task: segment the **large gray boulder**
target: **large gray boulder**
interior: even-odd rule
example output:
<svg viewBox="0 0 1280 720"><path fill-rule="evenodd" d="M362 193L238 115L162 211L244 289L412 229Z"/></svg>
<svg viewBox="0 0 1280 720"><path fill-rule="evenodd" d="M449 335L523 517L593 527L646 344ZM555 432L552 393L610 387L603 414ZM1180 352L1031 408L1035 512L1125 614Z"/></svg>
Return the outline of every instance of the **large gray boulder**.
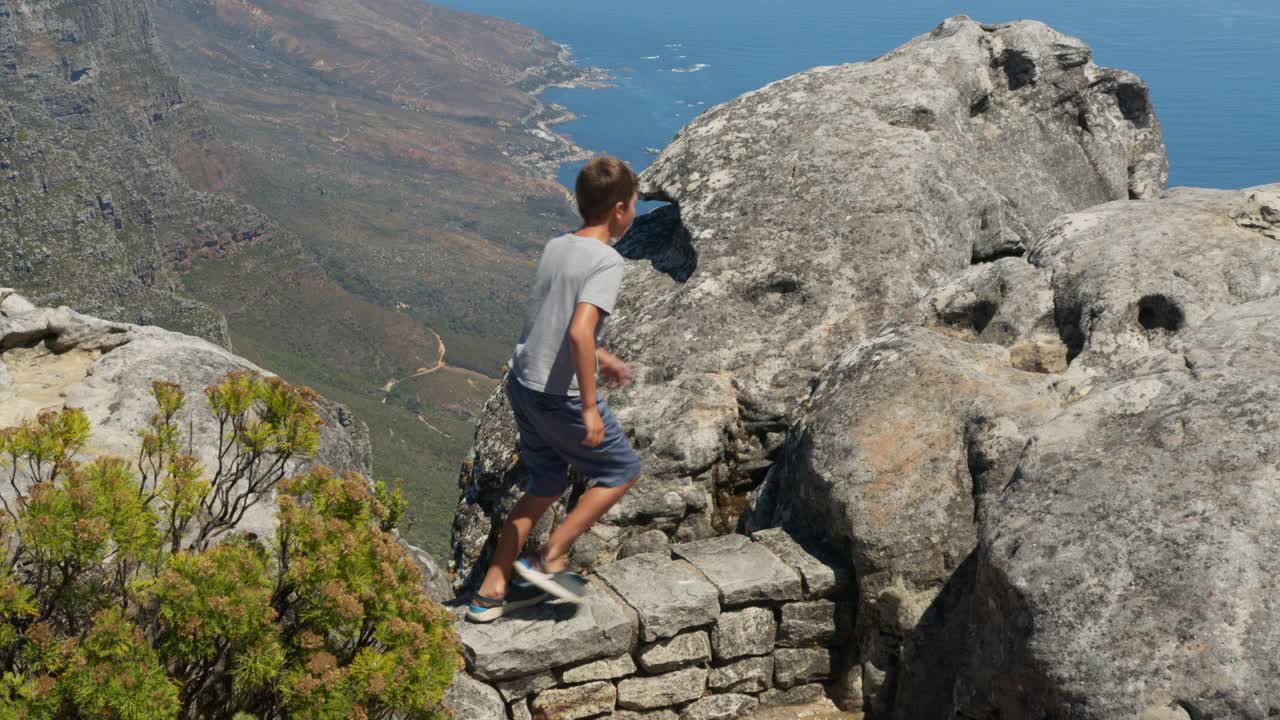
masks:
<svg viewBox="0 0 1280 720"><path fill-rule="evenodd" d="M860 584L853 647L862 669L864 701L873 709L903 717L919 717L948 706L956 668L953 659L965 648L967 594L959 591L956 580L973 574L972 554L989 493L1001 490L1032 429L1055 414L1059 406L1051 390L1053 376L1019 370L1012 365L1009 350L994 343L970 342L936 329L899 324L845 352L826 369L792 432L781 458L753 499L749 523L811 532L816 528L849 552Z"/></svg>
<svg viewBox="0 0 1280 720"><path fill-rule="evenodd" d="M630 262L609 344L634 367L637 383L609 399L643 454L647 473L638 486L578 545L578 566L607 561L628 538L655 527L684 542L734 529L746 492L760 483L782 448L787 429L817 375L831 359L915 307L930 291L975 263L1023 253L1043 228L1059 215L1113 200L1158 197L1166 183L1166 159L1146 86L1133 74L1094 66L1088 47L1037 22L990 26L955 17L890 54L869 62L815 69L780 81L709 110L684 129L642 177L644 196L672 204L640 220L618 247ZM454 559L459 586L472 581L520 474L508 410L495 399L478 429L475 456L464 472Z"/></svg>
<svg viewBox="0 0 1280 720"><path fill-rule="evenodd" d="M961 687L964 717L1134 718L1172 706L1192 718L1265 718L1280 708L1280 620L1277 605L1276 555L1280 542L1280 301L1274 297L1219 310L1184 335L1168 339L1169 353L1150 353L1107 381L1037 431L983 533L973 620L976 640L969 665L971 679Z"/></svg>
<svg viewBox="0 0 1280 720"><path fill-rule="evenodd" d="M820 529L848 549L860 581L851 666L840 671L846 701L880 717L1000 716L1129 717L1175 699L1235 716L1245 696L1268 689L1255 678L1271 678L1268 631L1257 631L1262 650L1244 657L1240 675L1227 669L1236 621L1207 607L1249 608L1255 623L1275 622L1246 575L1238 588L1217 580L1222 557L1273 546L1268 515L1252 509L1272 502L1234 489L1239 458L1258 458L1242 471L1266 489L1268 421L1248 408L1270 403L1274 333L1252 329L1280 319L1273 311L1280 287L1280 248L1263 222L1277 186L1237 191L1175 190L1158 201L1120 201L1065 215L1034 241L1027 261L1015 258L973 268L934 290L899 324L849 350L824 370L766 483L753 495L747 523ZM1205 503L1233 529L1234 546L1219 538L1201 542L1188 509ZM1165 650L1176 636L1203 642L1200 671L1218 669L1198 677ZM1206 447L1193 449L1183 439L1200 407L1236 420L1199 421ZM1133 519L1134 513L1163 528L1193 522L1177 544ZM1083 605L1077 594L1096 583L1107 598ZM1191 630L1160 634L1156 628L1183 628L1188 616L1199 618ZM1134 597L1113 583L1140 583L1142 591ZM1178 583L1199 583L1200 591L1187 593Z"/></svg>
<svg viewBox="0 0 1280 720"><path fill-rule="evenodd" d="M272 376L249 361L203 339L158 328L107 321L62 308L37 307L12 290L0 289L0 428L34 418L42 410L72 407L84 410L94 429L85 455L136 458L141 434L155 410L151 384L156 381L177 382L186 391L187 405L178 418L181 428L192 437L192 452L206 469L217 467L218 427L205 402L204 389L234 370L248 370ZM320 398L317 407L324 421L317 456L296 461L290 471L296 472L315 465L370 474L372 462L367 428L345 406ZM238 528L269 538L274 532L274 504L267 502L251 507ZM0 492L13 493L6 485Z"/></svg>

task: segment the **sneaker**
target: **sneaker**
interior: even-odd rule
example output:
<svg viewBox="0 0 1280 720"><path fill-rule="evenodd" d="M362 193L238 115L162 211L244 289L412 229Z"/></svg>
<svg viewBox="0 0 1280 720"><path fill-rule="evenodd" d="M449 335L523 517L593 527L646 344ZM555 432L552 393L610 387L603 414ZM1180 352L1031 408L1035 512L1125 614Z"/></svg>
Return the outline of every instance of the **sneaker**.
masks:
<svg viewBox="0 0 1280 720"><path fill-rule="evenodd" d="M475 593L467 611L467 619L473 622L486 623L497 619L507 612L538 604L551 598L546 592L526 582L515 582L510 585L506 598L502 599L491 598Z"/></svg>
<svg viewBox="0 0 1280 720"><path fill-rule="evenodd" d="M587 582L582 576L568 571L550 572L543 570L539 559L531 557L522 558L516 562L514 568L518 574L530 584L558 598L573 602L581 601L586 592Z"/></svg>

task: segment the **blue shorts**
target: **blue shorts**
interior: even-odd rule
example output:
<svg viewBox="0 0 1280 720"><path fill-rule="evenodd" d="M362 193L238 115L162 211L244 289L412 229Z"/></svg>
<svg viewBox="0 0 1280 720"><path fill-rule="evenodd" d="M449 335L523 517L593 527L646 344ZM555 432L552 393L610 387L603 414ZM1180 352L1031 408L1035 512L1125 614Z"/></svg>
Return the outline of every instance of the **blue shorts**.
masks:
<svg viewBox="0 0 1280 720"><path fill-rule="evenodd" d="M586 429L581 416L582 406L580 397L548 394L529 389L510 375L506 384L506 393L519 430L521 459L528 472L528 478L524 487L526 494L542 497L557 497L563 493L568 483L567 469L570 465L582 475L600 486L617 487L637 477L641 470L641 461L605 401L598 397L597 406L604 423L605 433L602 443L594 448L583 445Z"/></svg>

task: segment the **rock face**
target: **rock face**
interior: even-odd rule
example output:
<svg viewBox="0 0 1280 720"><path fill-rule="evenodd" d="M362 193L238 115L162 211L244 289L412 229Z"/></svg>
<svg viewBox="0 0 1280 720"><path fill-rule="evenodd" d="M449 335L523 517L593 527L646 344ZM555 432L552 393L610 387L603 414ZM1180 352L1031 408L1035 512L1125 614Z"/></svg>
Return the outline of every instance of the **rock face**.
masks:
<svg viewBox="0 0 1280 720"><path fill-rule="evenodd" d="M86 454L132 458L137 454L140 433L156 410L150 387L155 380L176 382L186 390L188 402L180 423L194 440L193 451L205 468L216 467L218 425L204 404L203 390L233 370L251 370L270 375L246 360L204 340L157 328L106 321L62 308L39 308L11 290L0 289L0 428L15 425L47 409L74 407L84 409L94 429ZM342 405L322 399L318 407L324 421L319 452L308 463L370 474L372 461L367 429ZM262 503L250 509L239 527L269 537L274 529L274 509Z"/></svg>
<svg viewBox="0 0 1280 720"><path fill-rule="evenodd" d="M1054 217L1112 200L1159 197L1167 173L1161 133L1142 81L1128 73L1094 66L1087 46L1035 22L990 27L957 17L875 61L810 70L708 110L684 129L642 177L644 196L673 203L637 222L618 250L632 259L608 344L631 364L638 382L609 398L624 426L633 431L648 471L642 481L580 544L578 563L586 567L612 558L630 536L657 527L682 542L733 529L746 492L758 485L781 451L788 426L826 363L912 309L934 289L975 263L1023 253ZM454 541L458 585L470 583L521 470L512 451L513 423L503 402L495 397L479 427L475 454L466 471ZM1053 348L1033 349L1042 336L1028 327L1019 353L1054 368Z"/></svg>
<svg viewBox="0 0 1280 720"><path fill-rule="evenodd" d="M1167 348L1181 331L1201 325L1219 308L1273 296L1278 291L1275 269L1280 261L1280 246L1273 235L1275 226L1262 220L1277 194L1275 185L1240 192L1198 189L1174 189L1159 203L1111 203L1057 220L1036 243L1027 259L1051 272L1057 320L1072 357L1098 372L1126 363L1129 357ZM1269 206L1259 198L1273 198Z"/></svg>
<svg viewBox="0 0 1280 720"><path fill-rule="evenodd" d="M1271 419L1252 415L1243 400L1268 397L1269 381L1253 377L1247 364L1206 375L1198 365L1241 354L1264 359L1269 335L1248 330L1278 291L1277 245L1262 230L1230 222L1275 190L1269 187L1237 192L1176 190L1156 202L1116 202L1064 216L1045 229L1027 256L972 269L941 287L909 314L918 324L895 325L851 349L826 368L769 479L753 500L754 524L819 524L847 542L860 581L855 678L849 685L872 713L894 717L945 717L953 697L966 698L955 710L967 716L1021 717L1042 714L1122 718L1156 705L1162 693L1229 714L1247 698L1271 696L1269 658L1221 685L1213 682L1214 653L1235 652L1229 640L1178 678L1176 654L1151 626L1183 627L1185 618L1252 597L1247 581L1229 590L1235 601L1183 587L1222 588L1219 566L1227 541L1205 538L1187 509L1205 503L1242 512L1269 527L1251 508L1259 499L1235 501L1233 467L1221 457L1267 457L1255 436ZM1180 415L1218 403L1249 419L1237 441L1220 419L1209 450L1195 451ZM1072 363L1047 376L1057 363L1021 364L1015 350L1030 340ZM1235 622L1211 615L1177 638L1219 636ZM1134 512L1160 527L1183 527L1174 545L1155 529L1143 535ZM1094 586L1111 600L1085 605L1074 595ZM1245 530L1243 545L1265 547L1274 541ZM1049 315L1061 336L1058 347L1044 330ZM1116 582L1141 585L1139 597L1128 596ZM1146 412L1158 413L1152 429L1141 424ZM1094 619L1116 617L1106 632ZM1183 552L1200 556L1199 573Z"/></svg>
<svg viewBox="0 0 1280 720"><path fill-rule="evenodd" d="M20 287L38 305L68 305L80 311L118 321L161 325L228 345L226 322L215 309L182 296L183 285L174 268L195 256L221 256L244 242L268 239L277 229L258 211L225 197L193 191L169 159L164 144L182 134L193 143L209 128L200 106L190 104L186 91L158 47L148 3L131 0L105 0L89 3L70 0L4 1L0 3L0 70L6 90L6 105L0 112L0 177L5 186L0 215L0 285Z"/></svg>
<svg viewBox="0 0 1280 720"><path fill-rule="evenodd" d="M964 647L966 620L963 612L951 612L951 604L964 602L944 589L953 578L972 575L971 553L977 541L976 519L984 510L986 493L1000 490L1025 443L1029 428L1053 415L1059 405L1049 390L1052 377L1013 368L1008 351L999 345L966 341L928 328L900 324L842 354L823 373L779 460L755 499L753 522L764 526L819 527L848 544L859 586L855 643L861 663L892 669L903 656L924 659L929 666L911 666L924 676L906 675L897 681L897 696L920 704L918 711L943 703L954 678L955 664L947 658Z"/></svg>
<svg viewBox="0 0 1280 720"><path fill-rule="evenodd" d="M645 456L647 476L575 552L587 567L626 548L624 563L642 564L662 531L673 553L710 580L723 607L707 624L714 663L705 681L712 692L753 694L761 705L833 696L847 708L878 718L1266 718L1280 708L1280 637L1274 573L1280 494L1280 379L1280 184L1237 191L1164 189L1164 154L1145 88L1132 74L1095 68L1084 45L1033 22L991 27L956 18L872 63L811 70L712 109L689 125L643 177L647 193L673 202L638 225L621 246L632 259L614 333L615 349L632 362L638 382L609 398ZM478 529L491 517L482 498L508 498L521 470L505 415L486 416L460 514ZM455 535L459 585L484 553ZM774 563L741 558L764 547L795 577L775 586ZM648 615L661 618L661 599L650 597ZM647 573L661 583L667 576L655 561ZM690 621L662 637L701 629ZM733 528L753 538L716 537Z"/></svg>

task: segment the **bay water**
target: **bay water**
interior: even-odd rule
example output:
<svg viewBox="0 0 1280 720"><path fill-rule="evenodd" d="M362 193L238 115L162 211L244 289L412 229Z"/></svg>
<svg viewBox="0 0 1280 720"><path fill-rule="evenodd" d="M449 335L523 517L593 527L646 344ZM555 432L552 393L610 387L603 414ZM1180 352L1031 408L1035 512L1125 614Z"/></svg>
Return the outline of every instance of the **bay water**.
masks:
<svg viewBox="0 0 1280 720"><path fill-rule="evenodd" d="M609 71L614 87L602 89L548 89L543 96L572 110L579 118L557 128L586 149L614 154L642 170L682 126L709 107L810 67L870 60L929 30L947 17L964 14L987 24L1032 18L1083 40L1093 49L1095 63L1136 72L1149 84L1170 157L1170 185L1238 188L1280 181L1280 0L897 0L893 3L858 0L651 0L641 3L606 0L434 0L441 5L520 22L571 48L575 61ZM560 180L571 187L577 164L563 167Z"/></svg>

